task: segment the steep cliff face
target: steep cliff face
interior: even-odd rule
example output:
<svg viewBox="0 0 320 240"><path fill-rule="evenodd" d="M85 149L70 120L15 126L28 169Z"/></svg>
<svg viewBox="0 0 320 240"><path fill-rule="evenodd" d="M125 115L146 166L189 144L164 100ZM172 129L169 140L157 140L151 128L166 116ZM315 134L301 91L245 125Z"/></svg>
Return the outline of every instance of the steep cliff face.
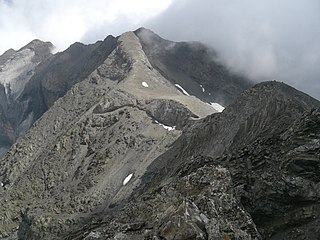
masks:
<svg viewBox="0 0 320 240"><path fill-rule="evenodd" d="M1 156L7 151L8 147L14 143L16 138L10 122L7 117L8 103L7 97L4 86L0 84L0 156Z"/></svg>

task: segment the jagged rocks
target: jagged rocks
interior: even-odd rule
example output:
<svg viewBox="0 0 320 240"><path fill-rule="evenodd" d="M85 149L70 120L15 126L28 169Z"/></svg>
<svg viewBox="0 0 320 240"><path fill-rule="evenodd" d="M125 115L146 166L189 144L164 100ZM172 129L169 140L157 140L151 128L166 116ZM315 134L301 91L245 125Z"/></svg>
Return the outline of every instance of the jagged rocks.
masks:
<svg viewBox="0 0 320 240"><path fill-rule="evenodd" d="M174 239L178 240L189 239L208 239L212 240L225 239L260 239L260 236L250 216L240 205L233 191L231 178L229 173L225 168L208 166L200 167L188 175L171 179L171 182L159 188L151 189L148 190L138 198L131 201L115 214L112 211L104 213L110 215L113 220L112 224L107 224L103 222L86 236L89 240L91 235L95 235L97 239ZM178 172L176 176L182 176Z"/></svg>
<svg viewBox="0 0 320 240"><path fill-rule="evenodd" d="M315 239L319 232L316 227L319 221L318 208L319 210L319 181L317 177L319 158L319 110L310 110L305 113L291 125L282 130L282 135L265 136L248 145L244 148L235 152L234 154L217 159L218 162L229 169L234 183L234 186L244 207L251 215L259 230L266 239Z"/></svg>

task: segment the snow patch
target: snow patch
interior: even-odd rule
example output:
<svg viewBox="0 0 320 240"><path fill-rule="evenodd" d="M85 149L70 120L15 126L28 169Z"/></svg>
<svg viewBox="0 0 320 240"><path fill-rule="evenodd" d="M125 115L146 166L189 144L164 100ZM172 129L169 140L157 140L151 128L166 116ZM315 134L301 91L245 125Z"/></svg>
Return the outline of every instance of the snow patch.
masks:
<svg viewBox="0 0 320 240"><path fill-rule="evenodd" d="M185 95L190 96L186 90L182 88L179 84L175 84L176 87L180 89L183 93Z"/></svg>
<svg viewBox="0 0 320 240"><path fill-rule="evenodd" d="M221 112L226 108L224 107L218 103L213 103L211 101L209 105L211 106L219 112Z"/></svg>
<svg viewBox="0 0 320 240"><path fill-rule="evenodd" d="M202 92L205 92L205 90L203 86L204 85L200 85L201 89L202 87Z"/></svg>
<svg viewBox="0 0 320 240"><path fill-rule="evenodd" d="M149 86L146 82L142 82L142 86L148 88Z"/></svg>
<svg viewBox="0 0 320 240"><path fill-rule="evenodd" d="M155 120L156 123L161 126L165 129L169 131L175 130L176 126L170 127L172 126L168 126L158 122L159 121Z"/></svg>
<svg viewBox="0 0 320 240"><path fill-rule="evenodd" d="M189 213L187 208L186 207L185 214L186 216L190 217L190 213Z"/></svg>
<svg viewBox="0 0 320 240"><path fill-rule="evenodd" d="M207 224L209 223L209 218L208 220L207 216L202 213L200 213L200 217L202 221L203 222Z"/></svg>
<svg viewBox="0 0 320 240"><path fill-rule="evenodd" d="M165 129L169 131L175 130L175 126L172 127L161 124L158 125L160 125Z"/></svg>
<svg viewBox="0 0 320 240"><path fill-rule="evenodd" d="M123 181L123 186L125 186L131 179L133 175L133 173L129 174Z"/></svg>

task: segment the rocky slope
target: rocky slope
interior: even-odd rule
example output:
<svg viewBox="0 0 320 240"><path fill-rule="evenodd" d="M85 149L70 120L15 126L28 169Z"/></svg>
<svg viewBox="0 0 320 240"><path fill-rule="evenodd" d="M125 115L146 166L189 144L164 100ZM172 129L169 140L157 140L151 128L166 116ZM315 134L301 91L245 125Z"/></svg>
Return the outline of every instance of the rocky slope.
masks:
<svg viewBox="0 0 320 240"><path fill-rule="evenodd" d="M3 149L1 156L6 152L8 148L14 143L16 139L22 136L39 117L52 106L55 101L62 96L75 84L83 80L101 64L115 47L116 41L114 37L110 36L104 40L91 45L86 45L79 43L75 43L63 52L52 55L49 50L53 47L51 43L45 43L38 40L34 40L18 51L9 50L0 57L1 68L0 77L1 82L6 90L1 96L3 110L1 115L3 119L3 131L5 134L0 138L5 144L2 145Z"/></svg>
<svg viewBox="0 0 320 240"><path fill-rule="evenodd" d="M319 202L320 198L319 185L319 153L320 149L319 134L320 113L318 108L306 112L292 123L280 134L274 134L259 138L252 143L228 156L223 156L216 161L228 165L234 180L234 186L239 192L239 196L244 207L250 213L260 232L267 239L317 239L319 236Z"/></svg>
<svg viewBox="0 0 320 240"><path fill-rule="evenodd" d="M189 126L173 144L170 149L153 161L142 178L142 182L127 201L119 204L118 208L106 210L94 218L92 222L73 234L71 238L104 239L145 239L156 237L162 239L315 239L318 235L317 225L319 220L318 211L319 196L317 176L319 157L319 110L312 109L320 106L319 102L304 94L282 83L269 82L258 85L242 94L236 103L226 108L224 112L212 115Z"/></svg>
<svg viewBox="0 0 320 240"><path fill-rule="evenodd" d="M1 157L17 138L21 137L39 117L50 108L57 99L63 96L75 84L85 79L104 62L117 46L117 38L109 35L107 38L94 44L86 45L77 42L63 52L52 55L50 51L52 44L35 40L18 51L10 49L0 57L0 81L5 89L5 94L1 93L2 107L2 135L4 144L0 153ZM155 43L147 47L144 40L140 36L139 41L143 48L142 52L150 62L149 67L156 68L159 75L167 81L177 84L176 89L183 92L185 86L189 92L189 78L196 79L198 91L203 79L210 83L212 79L220 79L216 83L223 81L224 84L206 85L207 90L201 87L201 92L192 90L190 94L196 96L191 101L181 95L181 102L191 105L195 105L195 101L201 100L208 103L213 103L213 107L221 111L226 104L231 102L242 90L250 86L247 80L242 78L237 78L237 87L234 87L233 79L234 76L221 65L218 65L203 52L210 52L203 45L199 51L184 51L188 56L187 64L177 57L176 50L170 51L166 48L167 59L170 63L181 64L184 72L188 73L187 77L182 78L180 69L176 68L177 76L171 75L174 71L165 74L155 63L163 60L161 55L154 56L149 54L159 48L157 42L167 42L145 28L134 33L139 37L143 32L153 34ZM121 69L123 62L122 52L115 52L116 57L113 64ZM119 80L124 77L115 72L108 76L111 80ZM210 67L214 66L216 70L206 77L201 76L203 72L211 72ZM194 43L183 43L188 49L193 48ZM204 116L210 107L206 106L203 114L199 111L199 115ZM159 93L167 94L165 87ZM225 88L238 90L225 92ZM195 109L202 109L201 102ZM204 70L202 66L209 66Z"/></svg>
<svg viewBox="0 0 320 240"><path fill-rule="evenodd" d="M69 239L236 239L314 239L319 236L317 224L320 218L318 214L319 198L318 182L319 144L319 102L304 94L282 83L268 82L258 85L243 94L236 103L227 108L223 113L212 115L189 126L164 154L153 160L142 177L141 182L129 198L118 202L96 214L78 230L65 236ZM232 125L228 120L233 114L239 117L231 119ZM222 135L232 142L223 142ZM237 143L239 136L243 140L242 144ZM220 144L219 148L213 147Z"/></svg>
<svg viewBox="0 0 320 240"><path fill-rule="evenodd" d="M61 99L57 100L26 135L25 137L14 145L0 164L1 198L1 235L5 236L14 231L17 237L38 237L55 238L82 225L83 217L89 218L94 214L127 199L134 190L141 183L141 178L152 161L165 152L181 133L181 129L193 118L200 118L217 111L213 107L193 96L184 95L155 69L151 65L143 50L139 40L132 31L118 37L116 46L100 66L84 80L74 85ZM36 86L36 74L29 82L24 91L28 91L30 85ZM124 178L131 176L130 185L123 184ZM45 62L39 66L38 73L49 63ZM40 83L44 84L46 78L42 78ZM47 221L51 222L45 227Z"/></svg>
<svg viewBox="0 0 320 240"><path fill-rule="evenodd" d="M75 84L85 79L99 66L103 63L108 56L114 49L116 45L116 38L109 36L103 41L99 41L94 44L89 45L85 45L81 43L75 43L63 52L54 55L46 61L40 64L35 74L26 86L19 99L20 104L27 104L30 112L25 113L28 114L33 113L34 117L34 121L39 118L42 114L50 108L57 99L61 97Z"/></svg>
<svg viewBox="0 0 320 240"><path fill-rule="evenodd" d="M313 239L318 237L319 188L318 182L320 102L283 83L267 82L259 84L249 89L236 98L241 91L251 85L246 80L229 73L225 68L209 58L209 54L203 46L195 43L173 43L162 39L146 29L140 29L134 32L127 32L116 38L109 36L103 41L87 46L76 43L64 52L49 57L38 66L15 102L25 111L24 117L32 113L34 124L20 140L15 143L0 163L0 238L5 239L223 239ZM221 103L232 103L221 113L208 103L216 102ZM0 90L1 99L7 98L6 89ZM3 129L10 122L4 114ZM6 135L15 130L7 128ZM8 108L4 101L2 109ZM205 59L198 64L196 59ZM170 68L171 64L179 69Z"/></svg>
<svg viewBox="0 0 320 240"><path fill-rule="evenodd" d="M310 175L315 177L317 171L319 158L319 129L317 125L319 121L319 109L319 102L304 94L282 83L268 82L257 85L240 96L235 104L228 107L220 114L215 114L197 122L185 131L179 139L173 144L171 149L157 159L149 167L145 178L146 184L141 189L158 187L161 180L176 176L182 167L189 173L202 166L223 167L229 171L233 184L233 188L241 204L252 217L263 237L269 239L311 239L318 233L309 233L310 230L314 231L318 220L317 208L319 200L318 195L317 180L310 180ZM295 173L287 171L289 167L285 167L290 161ZM287 136L290 131L290 138ZM299 167L294 163L298 162Z"/></svg>

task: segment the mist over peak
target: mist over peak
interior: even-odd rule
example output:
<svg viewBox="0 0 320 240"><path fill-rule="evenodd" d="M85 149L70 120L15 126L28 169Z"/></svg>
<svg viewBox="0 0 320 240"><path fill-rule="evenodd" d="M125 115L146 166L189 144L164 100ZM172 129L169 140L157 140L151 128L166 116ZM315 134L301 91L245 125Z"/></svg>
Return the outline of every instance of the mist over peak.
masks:
<svg viewBox="0 0 320 240"><path fill-rule="evenodd" d="M257 82L274 79L286 82L320 99L320 87L318 83L320 74L320 28L318 24L320 20L320 3L315 0L305 2L284 0L280 2L275 0L267 1L259 1L249 0L241 1L203 0L195 2L190 0L182 1L176 0L167 10L146 25L163 37L177 41L195 40L203 42L216 50L221 61L225 63L235 72L242 73Z"/></svg>

